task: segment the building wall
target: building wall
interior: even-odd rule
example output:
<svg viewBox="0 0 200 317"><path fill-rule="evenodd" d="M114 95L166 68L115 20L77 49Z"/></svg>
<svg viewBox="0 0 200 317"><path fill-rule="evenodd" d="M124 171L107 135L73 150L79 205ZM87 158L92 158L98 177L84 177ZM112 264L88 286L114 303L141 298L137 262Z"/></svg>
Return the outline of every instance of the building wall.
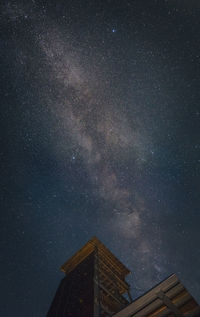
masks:
<svg viewBox="0 0 200 317"><path fill-rule="evenodd" d="M93 280L94 274L94 253L92 253L71 272L63 278L59 286L51 306L47 315L47 317L93 317L94 313L94 284Z"/></svg>

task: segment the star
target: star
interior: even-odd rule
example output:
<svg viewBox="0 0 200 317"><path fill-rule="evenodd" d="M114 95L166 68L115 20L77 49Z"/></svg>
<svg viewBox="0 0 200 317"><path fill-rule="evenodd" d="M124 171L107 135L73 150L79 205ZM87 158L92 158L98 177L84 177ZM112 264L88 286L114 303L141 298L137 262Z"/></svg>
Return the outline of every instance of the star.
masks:
<svg viewBox="0 0 200 317"><path fill-rule="evenodd" d="M2 316L13 316L17 310L22 312L21 317L45 316L57 283L60 279L57 268L95 234L112 251L117 250L116 256L134 273L140 289L147 290L170 274L182 271L182 277L200 300L198 278L200 255L198 246L199 200L197 178L200 159L199 128L198 121L200 117L198 84L200 76L199 63L199 43L200 31L199 24L200 12L190 5L188 10L170 1L157 5L152 1L122 1L116 4L112 1L95 2L85 7L84 1L11 1L2 0L3 31L1 35L1 66L2 114L1 135L5 135L0 150L0 167L2 199L0 240L2 259L0 269L3 273L2 296L3 307ZM27 298L28 302L25 306L22 298ZM173 260L173 272L169 264ZM7 284L7 276L13 277ZM179 13L172 8L180 7ZM49 251L45 253L45 244ZM27 290L31 292L28 299Z"/></svg>

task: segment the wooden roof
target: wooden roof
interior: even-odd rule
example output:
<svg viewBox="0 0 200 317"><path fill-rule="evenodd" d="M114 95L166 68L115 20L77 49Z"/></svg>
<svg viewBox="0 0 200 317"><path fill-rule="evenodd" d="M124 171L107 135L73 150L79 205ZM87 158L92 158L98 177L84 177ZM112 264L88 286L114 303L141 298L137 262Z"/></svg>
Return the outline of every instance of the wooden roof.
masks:
<svg viewBox="0 0 200 317"><path fill-rule="evenodd" d="M93 252L97 249L98 251L99 257L105 259L103 260L110 263L110 264L113 268L115 270L121 275L125 277L126 275L130 273L130 271L116 258L108 248L106 248L104 244L100 242L100 240L95 237L91 239L77 252L66 262L61 266L61 270L66 274L70 272L87 257Z"/></svg>
<svg viewBox="0 0 200 317"><path fill-rule="evenodd" d="M173 274L168 278L137 299L120 311L112 316L115 317L162 317L166 316L193 317L200 317L200 307L191 295L185 288L175 274Z"/></svg>

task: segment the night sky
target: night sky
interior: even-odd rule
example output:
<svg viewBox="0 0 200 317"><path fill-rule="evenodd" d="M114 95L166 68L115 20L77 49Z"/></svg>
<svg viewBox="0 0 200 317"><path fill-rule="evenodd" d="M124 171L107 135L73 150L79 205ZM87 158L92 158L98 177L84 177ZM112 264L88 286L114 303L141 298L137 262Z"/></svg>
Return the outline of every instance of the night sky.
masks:
<svg viewBox="0 0 200 317"><path fill-rule="evenodd" d="M0 316L45 317L63 273L58 268L95 234L132 272L129 281L132 286L132 297L136 298L171 274L175 272L195 298L200 302L200 232L199 195L200 147L200 1L184 0L86 1L69 0L29 1L2 1L1 2L0 38L1 136L0 158L1 210L0 250L1 301Z"/></svg>

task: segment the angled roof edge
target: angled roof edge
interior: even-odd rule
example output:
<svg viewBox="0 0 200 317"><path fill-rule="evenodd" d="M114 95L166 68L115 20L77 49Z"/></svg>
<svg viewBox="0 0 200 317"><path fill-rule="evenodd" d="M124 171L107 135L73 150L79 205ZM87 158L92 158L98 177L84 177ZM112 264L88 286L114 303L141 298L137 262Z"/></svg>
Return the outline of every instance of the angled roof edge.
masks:
<svg viewBox="0 0 200 317"><path fill-rule="evenodd" d="M66 275L70 272L88 256L97 249L100 255L105 256L105 258L107 258L112 262L114 266L118 267L122 274L126 276L126 275L130 273L130 270L120 261L117 258L97 237L93 237L78 251L68 260L61 266L61 271L63 271Z"/></svg>
<svg viewBox="0 0 200 317"><path fill-rule="evenodd" d="M190 316L200 316L200 308L198 304L191 294L190 294L182 283L176 275L177 274L172 274L167 278L159 283L139 297L137 298L131 303L123 309L121 310L117 313L112 316L114 317L118 317L143 316L147 316L147 309L149 309L148 314L153 311L158 306L159 308L162 304L158 296L159 292L163 292L171 299L175 298L180 292L184 290L186 293L187 291L187 297L195 302L196 304L195 310L193 315ZM154 303L158 304L154 308L150 309L153 307L153 303Z"/></svg>

